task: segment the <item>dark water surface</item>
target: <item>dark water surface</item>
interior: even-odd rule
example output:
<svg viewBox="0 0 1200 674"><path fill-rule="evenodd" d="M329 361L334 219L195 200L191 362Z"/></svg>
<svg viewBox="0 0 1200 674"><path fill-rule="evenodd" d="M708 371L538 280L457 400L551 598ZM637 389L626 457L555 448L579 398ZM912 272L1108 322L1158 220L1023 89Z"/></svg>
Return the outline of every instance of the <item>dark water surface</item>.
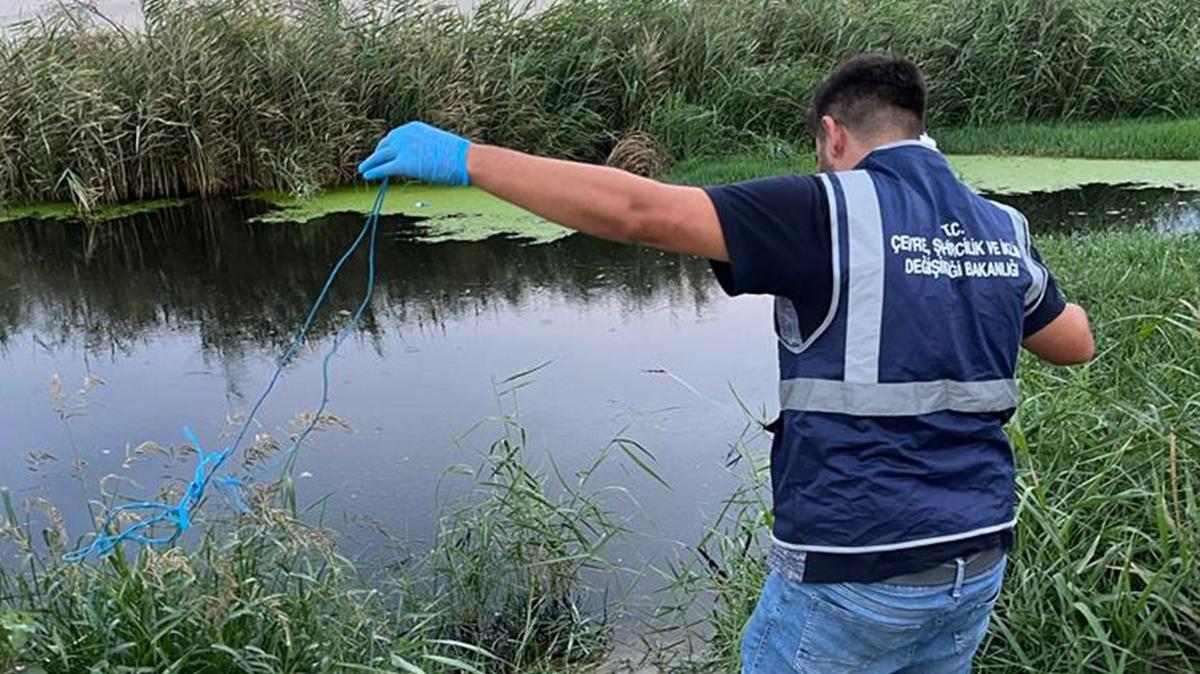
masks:
<svg viewBox="0 0 1200 674"><path fill-rule="evenodd" d="M694 541L733 482L723 469L726 451L747 422L729 390L732 385L748 400L768 404L775 389L768 299L732 302L723 297L702 260L624 247L576 236L537 246L496 238L481 242L421 243L406 235L413 227L399 219L384 219L375 299L359 334L346 342L334 362L331 410L354 429L321 431L299 455L298 482L306 501L331 493L330 520L362 545L374 520L405 539L429 540L439 477L454 464L474 465L499 432L493 424L456 439L500 409L493 382L549 361L519 393L520 418L530 431L531 459L540 464L550 452L566 472L586 466L617 435L635 439L655 454L672 489L668 491L627 461L612 461L595 477L595 486L622 485L636 495L640 506L613 498L642 534L625 549ZM212 450L228 439L229 417L246 411L260 391L339 254L362 224L359 216L334 217L310 225L245 223L256 207L242 202L196 204L95 227L57 223L0 224L0 482L19 499L43 495L61 507L74 535L87 530L85 498L97 496L99 479L111 473L137 481L107 484L137 498L153 498L164 475L187 477L192 458L173 464L157 456L123 468L128 450L144 441L180 446L188 423ZM359 299L365 268L361 258L347 266L309 345L270 397L257 430L285 438L296 413L316 408L320 393L320 361L344 315ZM68 398L91 375L107 383L91 388L86 409L76 400L55 402L51 379L57 375ZM72 465L76 456L87 462L81 487Z"/></svg>
<svg viewBox="0 0 1200 674"><path fill-rule="evenodd" d="M769 298L726 299L701 260L608 244L579 236L534 246L499 237L477 243L413 241L409 224L398 218L384 221L375 300L358 335L346 342L334 365L331 410L351 428L326 430L298 455L299 488L309 502L330 493L327 518L364 557L378 552L375 522L408 541L429 540L440 476L455 464L474 465L498 431L489 424L460 437L499 409L493 382L550 360L519 393L520 417L530 433L534 462L551 454L567 472L586 466L616 435L635 439L655 454L668 491L627 461L611 461L596 477L595 486L626 486L638 501L613 500L637 533L612 550L627 564L659 563L697 541L736 481L725 467L727 452L748 422L730 388L756 412L773 412L776 387ZM0 225L0 480L19 500L41 496L59 504L74 535L87 530L86 498L96 498L100 480L134 498L153 498L164 476L185 477L193 463L155 457L124 468L127 452L144 441L181 446L181 426L190 424L210 448L219 447L231 421L255 399L335 260L362 222L359 216L332 217L312 225L245 223L261 207L241 200L197 203L104 225L17 223ZM1191 193L1090 187L1069 192L1004 198L1027 213L1036 229L1107 229L1143 226L1159 232L1196 230L1200 224L1200 200ZM348 267L314 336L263 410L259 431L285 438L294 416L318 404L320 360L339 322L358 299L365 268L359 259ZM72 393L90 376L104 380L82 399ZM462 486L451 481L440 485L444 494ZM56 376L66 398L52 394Z"/></svg>
<svg viewBox="0 0 1200 674"><path fill-rule="evenodd" d="M1124 189L1102 184L1093 184L1077 189L1045 193L1006 195L995 198L1019 209L1027 216L1034 233L1105 231L1140 229L1163 234L1200 232L1200 193L1165 189Z"/></svg>

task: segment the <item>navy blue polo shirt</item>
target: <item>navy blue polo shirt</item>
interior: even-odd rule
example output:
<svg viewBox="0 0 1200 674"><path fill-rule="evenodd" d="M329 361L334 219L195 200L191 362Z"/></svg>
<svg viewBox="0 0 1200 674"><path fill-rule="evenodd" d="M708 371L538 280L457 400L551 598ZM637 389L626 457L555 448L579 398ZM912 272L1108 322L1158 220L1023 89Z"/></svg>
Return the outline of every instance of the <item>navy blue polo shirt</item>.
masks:
<svg viewBox="0 0 1200 674"><path fill-rule="evenodd" d="M825 319L833 291L833 265L829 205L817 176L787 175L707 188L722 228L731 262L712 262L712 268L723 290L729 295L764 294L788 298L795 307L802 338L812 335ZM875 582L897 575L921 572L954 558L999 547L1009 549L1014 541L1011 529L962 540L915 548L875 553L853 554L806 553L804 564L804 582ZM1065 309L1065 301L1052 276L1047 272L1046 291L1038 305L1027 314L1022 331L1026 338L1047 325Z"/></svg>

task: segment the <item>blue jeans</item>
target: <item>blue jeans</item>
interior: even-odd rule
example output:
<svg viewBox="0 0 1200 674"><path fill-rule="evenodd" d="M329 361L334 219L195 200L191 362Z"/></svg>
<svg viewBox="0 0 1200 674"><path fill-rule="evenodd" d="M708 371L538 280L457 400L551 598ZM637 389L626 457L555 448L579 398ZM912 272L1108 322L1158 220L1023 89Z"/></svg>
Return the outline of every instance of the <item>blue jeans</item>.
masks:
<svg viewBox="0 0 1200 674"><path fill-rule="evenodd" d="M958 583L932 586L895 585L884 583L797 583L774 571L769 575L758 603L745 629L742 646L742 674L849 673L957 674L970 672L972 657L986 634L992 611L1001 587L1006 561L1002 559L995 567Z"/></svg>

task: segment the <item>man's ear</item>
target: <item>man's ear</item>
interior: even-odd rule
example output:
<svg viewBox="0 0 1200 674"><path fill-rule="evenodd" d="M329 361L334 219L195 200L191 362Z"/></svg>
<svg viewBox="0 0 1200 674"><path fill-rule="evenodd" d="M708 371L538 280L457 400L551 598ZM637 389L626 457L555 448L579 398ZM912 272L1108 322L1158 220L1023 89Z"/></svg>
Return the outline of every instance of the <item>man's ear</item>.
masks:
<svg viewBox="0 0 1200 674"><path fill-rule="evenodd" d="M846 136L845 131L830 115L826 115L821 118L820 122L825 138L825 143L827 150L828 156L835 158L841 157L844 153L846 148Z"/></svg>

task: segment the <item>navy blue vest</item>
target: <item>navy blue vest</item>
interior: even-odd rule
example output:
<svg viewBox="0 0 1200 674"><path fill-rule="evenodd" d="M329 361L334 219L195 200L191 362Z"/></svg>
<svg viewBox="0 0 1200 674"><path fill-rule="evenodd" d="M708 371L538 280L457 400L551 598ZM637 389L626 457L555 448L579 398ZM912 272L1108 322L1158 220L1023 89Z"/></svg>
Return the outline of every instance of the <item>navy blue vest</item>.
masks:
<svg viewBox="0 0 1200 674"><path fill-rule="evenodd" d="M1014 472L1010 447L1002 429L1020 400L1014 378L1025 313L1039 302L1046 285L1045 271L1032 260L1027 223L1018 211L986 200L958 181L942 154L915 141L877 147L854 171L822 174L833 231L833 299L820 329L804 338L791 300L780 298L775 302L781 377L781 422L772 447L771 467L774 504L773 538L785 549L822 553L874 553L932 545L1002 531L1014 525Z"/></svg>

